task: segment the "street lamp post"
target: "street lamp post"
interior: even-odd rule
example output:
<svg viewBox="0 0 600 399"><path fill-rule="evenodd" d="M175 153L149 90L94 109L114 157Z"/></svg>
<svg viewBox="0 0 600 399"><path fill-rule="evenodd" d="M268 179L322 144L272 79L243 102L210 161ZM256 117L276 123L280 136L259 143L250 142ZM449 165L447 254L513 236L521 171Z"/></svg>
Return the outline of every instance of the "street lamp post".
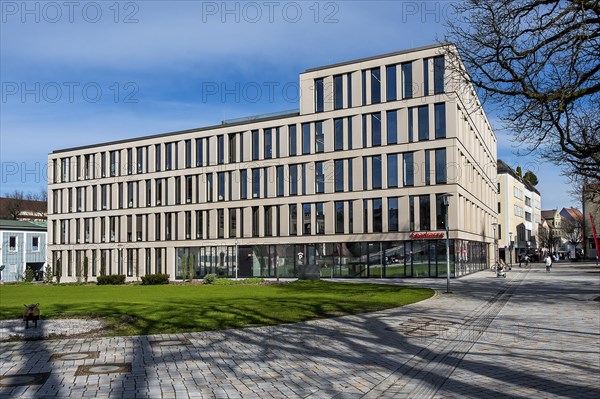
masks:
<svg viewBox="0 0 600 399"><path fill-rule="evenodd" d="M117 246L119 255L118 264L118 274L122 274L123 262L122 254L123 248L123 244L119 243Z"/></svg>
<svg viewBox="0 0 600 399"><path fill-rule="evenodd" d="M238 246L238 241L236 238L235 243L235 277L237 280L238 276L239 259Z"/></svg>
<svg viewBox="0 0 600 399"><path fill-rule="evenodd" d="M513 247L512 236L512 232L509 232L509 251L510 269L512 269L512 251Z"/></svg>
<svg viewBox="0 0 600 399"><path fill-rule="evenodd" d="M449 202L449 198L452 194L447 193L441 195L442 203L444 207L445 213L445 224L446 246L446 264L447 282L447 286L446 293L450 293L450 256L449 235L448 216Z"/></svg>
<svg viewBox="0 0 600 399"><path fill-rule="evenodd" d="M498 265L497 248L497 237L496 235L497 223L492 223L493 230L494 236L494 266L497 270Z"/></svg>

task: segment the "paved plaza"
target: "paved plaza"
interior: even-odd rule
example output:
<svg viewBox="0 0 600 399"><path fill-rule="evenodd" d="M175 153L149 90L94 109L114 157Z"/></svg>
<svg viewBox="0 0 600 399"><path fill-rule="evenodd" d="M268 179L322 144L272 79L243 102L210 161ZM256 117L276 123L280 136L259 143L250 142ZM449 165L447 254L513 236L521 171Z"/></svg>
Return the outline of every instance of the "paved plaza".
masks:
<svg viewBox="0 0 600 399"><path fill-rule="evenodd" d="M557 398L600 398L600 302L592 300L600 295L600 275L592 265L558 263L546 274L541 264L532 264L530 268L513 268L505 278L498 278L489 270L451 281L451 294L444 293L447 281L440 279L374 281L391 284L416 284L436 288L436 296L420 303L370 314L335 318L291 325L214 332L132 337L70 339L0 343L0 397L47 398L188 398Z"/></svg>

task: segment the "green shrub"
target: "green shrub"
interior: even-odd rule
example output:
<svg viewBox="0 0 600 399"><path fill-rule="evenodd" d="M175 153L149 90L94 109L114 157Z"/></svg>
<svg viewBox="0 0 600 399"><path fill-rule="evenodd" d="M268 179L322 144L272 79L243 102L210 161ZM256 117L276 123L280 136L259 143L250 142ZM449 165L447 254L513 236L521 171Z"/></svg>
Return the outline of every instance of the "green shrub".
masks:
<svg viewBox="0 0 600 399"><path fill-rule="evenodd" d="M34 273L32 269L29 267L27 267L25 271L25 282L32 282L34 277Z"/></svg>
<svg viewBox="0 0 600 399"><path fill-rule="evenodd" d="M52 283L53 279L53 272L51 264L47 264L44 275L44 281L47 283Z"/></svg>
<svg viewBox="0 0 600 399"><path fill-rule="evenodd" d="M158 273L156 274L150 274L141 277L141 284L144 285L154 285L169 284L169 280L170 276L169 274L162 274Z"/></svg>
<svg viewBox="0 0 600 399"><path fill-rule="evenodd" d="M97 279L97 285L121 285L125 283L126 277L125 275L109 275L105 276L98 276Z"/></svg>
<svg viewBox="0 0 600 399"><path fill-rule="evenodd" d="M216 285L249 285L258 284L264 282L264 279L260 278L249 278L241 280L225 279L218 278L211 284Z"/></svg>
<svg viewBox="0 0 600 399"><path fill-rule="evenodd" d="M218 278L216 274L208 274L204 276L203 280L204 284L213 284Z"/></svg>

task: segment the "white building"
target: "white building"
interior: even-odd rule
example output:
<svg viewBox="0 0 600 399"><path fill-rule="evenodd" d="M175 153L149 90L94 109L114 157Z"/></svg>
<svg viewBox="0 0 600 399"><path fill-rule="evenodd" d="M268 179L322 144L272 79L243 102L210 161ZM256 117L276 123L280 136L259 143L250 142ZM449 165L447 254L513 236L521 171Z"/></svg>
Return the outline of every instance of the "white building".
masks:
<svg viewBox="0 0 600 399"><path fill-rule="evenodd" d="M436 45L306 70L300 77L300 112L225 122L220 125L54 151L50 154L49 213L50 250L54 260L61 259L65 281L76 278L77 266L87 257L93 279L103 267L106 273L126 274L130 280L149 273L166 272L176 279L182 278L182 266L190 264L197 279L212 271L224 276L297 276L310 267L325 276L363 277L446 276L444 195L450 194L448 223L452 257L451 274L456 277L487 267L496 213L496 138L472 88L446 67L445 47Z"/></svg>

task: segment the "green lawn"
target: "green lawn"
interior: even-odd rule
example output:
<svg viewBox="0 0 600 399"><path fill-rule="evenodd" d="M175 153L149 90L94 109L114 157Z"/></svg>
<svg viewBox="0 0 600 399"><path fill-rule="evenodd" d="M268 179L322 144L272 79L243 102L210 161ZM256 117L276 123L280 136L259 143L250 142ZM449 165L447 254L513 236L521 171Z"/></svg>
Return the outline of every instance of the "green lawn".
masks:
<svg viewBox="0 0 600 399"><path fill-rule="evenodd" d="M72 317L101 318L110 324L106 335L138 335L212 330L243 327L253 325L269 325L298 322L318 318L367 312L414 303L431 297L434 291L430 289L371 284L343 283L334 283L322 281L298 281L293 283L278 285L232 286L175 285L153 286L140 286L10 285L0 286L0 319L12 319L21 317L24 304L39 303L43 319Z"/></svg>

